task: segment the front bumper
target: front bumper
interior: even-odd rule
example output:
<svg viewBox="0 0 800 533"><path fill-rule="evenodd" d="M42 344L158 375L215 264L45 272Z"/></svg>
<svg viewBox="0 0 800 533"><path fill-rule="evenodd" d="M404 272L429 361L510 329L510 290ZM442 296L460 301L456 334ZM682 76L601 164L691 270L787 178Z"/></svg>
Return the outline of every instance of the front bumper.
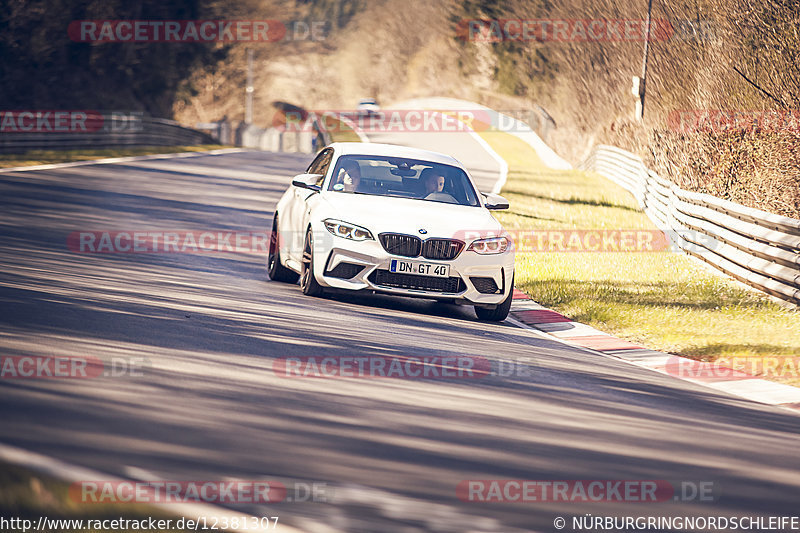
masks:
<svg viewBox="0 0 800 533"><path fill-rule="evenodd" d="M412 258L388 254L377 240L353 241L328 235L321 239L321 245L315 245L314 255L315 275L321 286L347 290L367 290L404 296L451 300L457 303L492 306L501 303L512 289L511 285L514 269L514 249L501 254L483 255L464 249L455 259L448 261L429 260L422 257ZM394 274L389 272L391 259L449 265L449 279L405 274ZM357 268L347 265L357 265L362 267L358 273L349 277ZM494 285L496 292L487 293ZM336 276L347 276L346 280Z"/></svg>

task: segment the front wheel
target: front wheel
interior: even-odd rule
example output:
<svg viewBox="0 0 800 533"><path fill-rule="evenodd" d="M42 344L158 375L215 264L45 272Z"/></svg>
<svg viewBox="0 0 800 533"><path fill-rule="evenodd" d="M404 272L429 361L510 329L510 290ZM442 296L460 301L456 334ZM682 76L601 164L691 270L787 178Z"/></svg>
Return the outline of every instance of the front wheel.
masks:
<svg viewBox="0 0 800 533"><path fill-rule="evenodd" d="M305 295L314 296L321 296L323 293L323 288L317 281L314 274L313 239L313 233L310 227L307 232L305 238L302 260L302 268L300 278L300 283L302 291Z"/></svg>
<svg viewBox="0 0 800 533"><path fill-rule="evenodd" d="M509 314L513 298L514 279L512 275L511 288L508 295L505 300L498 305L493 309L488 309L475 306L475 311L476 315L479 320L500 322L505 320Z"/></svg>
<svg viewBox="0 0 800 533"><path fill-rule="evenodd" d="M269 249L267 263L267 272L271 280L292 283L296 283L298 279L299 275L295 272L282 265L280 255L280 249L278 223L278 217L276 213L273 219L272 229L270 234Z"/></svg>

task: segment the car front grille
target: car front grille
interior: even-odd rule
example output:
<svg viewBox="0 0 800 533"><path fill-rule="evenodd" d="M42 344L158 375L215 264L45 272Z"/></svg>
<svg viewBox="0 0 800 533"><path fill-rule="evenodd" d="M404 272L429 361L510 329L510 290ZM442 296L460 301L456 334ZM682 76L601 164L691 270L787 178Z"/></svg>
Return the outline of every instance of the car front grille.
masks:
<svg viewBox="0 0 800 533"><path fill-rule="evenodd" d="M391 254L408 257L419 257L422 246L422 241L418 237L401 234L388 233L384 233L379 235L380 242L385 250Z"/></svg>
<svg viewBox="0 0 800 533"><path fill-rule="evenodd" d="M419 237L403 234L387 233L379 234L379 239L384 249L390 254L408 257L417 257L421 255L427 259L436 260L451 260L456 258L465 246L464 242L458 240L434 238L423 241Z"/></svg>
<svg viewBox="0 0 800 533"><path fill-rule="evenodd" d="M470 281L479 293L486 294L495 294L501 292L497 285L493 278L489 277L470 277Z"/></svg>
<svg viewBox="0 0 800 533"><path fill-rule="evenodd" d="M428 239L423 243L422 252L423 257L433 260L451 260L458 256L465 245L462 241L447 239Z"/></svg>
<svg viewBox="0 0 800 533"><path fill-rule="evenodd" d="M460 277L450 277L446 278L414 275L410 274L393 273L387 270L375 270L368 278L373 284L389 287L447 293L459 293L465 289L465 285L463 281Z"/></svg>

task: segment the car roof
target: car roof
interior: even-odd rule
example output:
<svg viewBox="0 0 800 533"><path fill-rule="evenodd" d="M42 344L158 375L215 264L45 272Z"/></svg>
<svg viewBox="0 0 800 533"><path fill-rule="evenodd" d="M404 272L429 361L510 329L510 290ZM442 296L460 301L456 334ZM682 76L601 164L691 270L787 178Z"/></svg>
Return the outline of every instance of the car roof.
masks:
<svg viewBox="0 0 800 533"><path fill-rule="evenodd" d="M379 143L343 142L336 142L329 146L335 149L338 155L371 155L390 156L422 160L464 168L460 162L451 156L437 152L415 148L397 145Z"/></svg>

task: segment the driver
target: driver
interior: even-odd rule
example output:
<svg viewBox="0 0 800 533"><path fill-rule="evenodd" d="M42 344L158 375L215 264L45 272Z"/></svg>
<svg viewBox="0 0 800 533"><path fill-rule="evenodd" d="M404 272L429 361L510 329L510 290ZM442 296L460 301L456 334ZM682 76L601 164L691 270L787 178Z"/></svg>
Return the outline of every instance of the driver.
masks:
<svg viewBox="0 0 800 533"><path fill-rule="evenodd" d="M339 183L343 184L345 192L352 192L358 189L361 179L361 175L360 168L357 162L349 160L345 160L342 164L339 174Z"/></svg>
<svg viewBox="0 0 800 533"><path fill-rule="evenodd" d="M445 178L442 172L436 169L426 169L423 173L422 180L423 178L424 192L423 197L433 193L439 193L443 192L445 184Z"/></svg>

